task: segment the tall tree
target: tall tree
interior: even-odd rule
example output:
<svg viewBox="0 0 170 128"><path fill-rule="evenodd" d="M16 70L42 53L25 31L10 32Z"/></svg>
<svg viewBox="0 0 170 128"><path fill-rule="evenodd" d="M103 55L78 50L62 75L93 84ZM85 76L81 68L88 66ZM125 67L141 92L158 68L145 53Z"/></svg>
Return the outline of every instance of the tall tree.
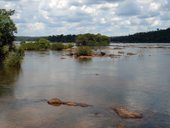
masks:
<svg viewBox="0 0 170 128"><path fill-rule="evenodd" d="M0 47L1 47L5 45L12 45L12 41L13 42L15 37L14 34L15 33L17 32L17 28L16 28L15 24L11 18L11 17L15 12L14 10L10 10L0 9Z"/></svg>

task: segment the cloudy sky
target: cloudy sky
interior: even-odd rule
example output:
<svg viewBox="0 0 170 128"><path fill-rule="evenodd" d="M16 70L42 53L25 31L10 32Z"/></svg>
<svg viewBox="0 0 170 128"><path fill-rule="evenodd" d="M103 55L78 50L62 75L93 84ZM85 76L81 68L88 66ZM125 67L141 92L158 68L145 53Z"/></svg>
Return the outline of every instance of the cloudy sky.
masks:
<svg viewBox="0 0 170 128"><path fill-rule="evenodd" d="M71 34L88 33L100 33L105 34L110 36L114 36L130 34L137 32L144 31L156 30L158 28L164 29L165 28L170 27L170 0L0 0L0 8L11 9L15 9L16 11L15 15L12 17L17 25L18 29L18 35L36 36L43 35Z"/></svg>

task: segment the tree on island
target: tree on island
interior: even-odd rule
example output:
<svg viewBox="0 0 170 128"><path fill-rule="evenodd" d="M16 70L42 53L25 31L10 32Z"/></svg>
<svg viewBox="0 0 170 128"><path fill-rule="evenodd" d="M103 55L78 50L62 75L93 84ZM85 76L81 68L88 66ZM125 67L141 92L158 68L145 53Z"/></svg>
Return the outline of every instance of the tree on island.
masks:
<svg viewBox="0 0 170 128"><path fill-rule="evenodd" d="M96 34L92 34L88 33L86 34L81 34L76 37L76 45L79 46L108 46L110 42L110 41L109 37L105 36L106 35Z"/></svg>

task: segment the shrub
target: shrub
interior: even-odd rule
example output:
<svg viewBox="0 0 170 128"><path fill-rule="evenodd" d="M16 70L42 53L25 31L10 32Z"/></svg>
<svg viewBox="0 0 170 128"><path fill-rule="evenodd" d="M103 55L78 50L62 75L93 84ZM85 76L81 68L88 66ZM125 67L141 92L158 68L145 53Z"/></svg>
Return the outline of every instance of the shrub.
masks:
<svg viewBox="0 0 170 128"><path fill-rule="evenodd" d="M51 45L51 50L56 50L60 51L64 49L65 48L64 44L60 43L54 43L52 44Z"/></svg>
<svg viewBox="0 0 170 128"><path fill-rule="evenodd" d="M63 46L65 46L65 50L66 49L74 47L74 44L70 43Z"/></svg>
<svg viewBox="0 0 170 128"><path fill-rule="evenodd" d="M15 52L13 51L11 52L9 52L7 56L6 56L4 61L3 62L5 66L10 67L19 67L23 58L23 56L20 52L20 51Z"/></svg>
<svg viewBox="0 0 170 128"><path fill-rule="evenodd" d="M21 47L25 50L37 50L37 45L33 42L29 42L31 43L25 43L21 44Z"/></svg>
<svg viewBox="0 0 170 128"><path fill-rule="evenodd" d="M47 50L50 46L50 42L47 40L43 38L39 39L39 40L35 42L35 44L37 48L37 50Z"/></svg>
<svg viewBox="0 0 170 128"><path fill-rule="evenodd" d="M9 49L7 53L6 51L5 57L3 61L4 66L11 67L19 67L23 58L24 54L24 51L21 47L17 48L13 46L12 50L9 51Z"/></svg>
<svg viewBox="0 0 170 128"><path fill-rule="evenodd" d="M9 45L4 45L2 48L2 54L6 55L9 51Z"/></svg>
<svg viewBox="0 0 170 128"><path fill-rule="evenodd" d="M21 43L21 47L25 50L39 50L37 51L45 50L49 49L50 45L50 42L47 40L43 38L39 39L38 41L27 43Z"/></svg>
<svg viewBox="0 0 170 128"><path fill-rule="evenodd" d="M85 46L80 46L82 47L78 47L77 51L76 55L77 53L77 56L88 56L92 55L92 51L91 47Z"/></svg>

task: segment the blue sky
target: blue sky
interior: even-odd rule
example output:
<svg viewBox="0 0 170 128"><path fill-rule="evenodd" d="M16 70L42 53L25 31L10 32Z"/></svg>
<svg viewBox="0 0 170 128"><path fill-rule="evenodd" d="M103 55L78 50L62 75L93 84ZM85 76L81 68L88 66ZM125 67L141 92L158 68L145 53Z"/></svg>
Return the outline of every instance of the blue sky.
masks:
<svg viewBox="0 0 170 128"><path fill-rule="evenodd" d="M91 33L98 33L105 34L111 36L125 35L132 34L136 32L145 31L155 30L158 28L164 29L170 27L170 0L0 0L0 8L11 9L15 9L16 11L15 15L12 17L16 24L18 29L17 35L30 36L56 35L59 34L68 34Z"/></svg>

